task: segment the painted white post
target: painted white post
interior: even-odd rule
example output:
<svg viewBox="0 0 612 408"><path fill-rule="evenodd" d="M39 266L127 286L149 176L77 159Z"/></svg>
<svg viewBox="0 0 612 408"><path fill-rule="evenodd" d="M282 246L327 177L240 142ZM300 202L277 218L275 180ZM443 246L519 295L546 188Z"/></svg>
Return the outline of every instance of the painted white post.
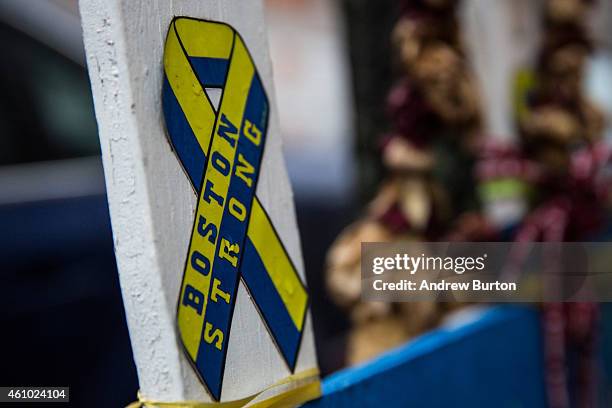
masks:
<svg viewBox="0 0 612 408"><path fill-rule="evenodd" d="M177 327L177 306L190 235L194 224L197 197L168 141L162 110L163 57L166 33L174 16L185 16L228 23L241 35L261 76L271 107L266 145L257 188L257 197L266 210L301 278L305 278L291 189L283 161L262 5L261 1L227 0L80 0L80 6L88 67L95 102L120 281L141 391L146 398L159 401L212 400L183 351ZM242 282L239 287L231 328L221 401L233 401L255 394L291 375ZM310 317L308 313L294 374L317 368ZM267 391L266 396L275 395L295 385L290 384Z"/></svg>
<svg viewBox="0 0 612 408"><path fill-rule="evenodd" d="M472 63L478 81L484 120L483 126L484 136L495 144L510 147L516 147L518 140L515 111L515 88L518 72L522 70L533 68L540 38L541 3L539 0L465 0L462 4L461 22L462 32L466 41L468 57ZM524 198L519 191L516 196L499 198L491 197L484 197L484 210L489 220L496 226L503 228L513 225L523 217L528 209Z"/></svg>
<svg viewBox="0 0 612 408"><path fill-rule="evenodd" d="M468 55L473 65L479 83L485 122L484 129L488 136L500 142L511 144L516 142L517 134L514 115L513 98L513 89L518 70L532 67L540 39L539 24L541 17L541 4L539 0L467 0L462 3L461 27L468 46Z"/></svg>

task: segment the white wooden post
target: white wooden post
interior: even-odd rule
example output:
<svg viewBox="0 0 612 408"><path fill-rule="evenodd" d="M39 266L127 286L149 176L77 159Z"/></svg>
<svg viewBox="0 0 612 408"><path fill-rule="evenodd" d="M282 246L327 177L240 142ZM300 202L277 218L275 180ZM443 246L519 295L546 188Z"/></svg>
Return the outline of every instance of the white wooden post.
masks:
<svg viewBox="0 0 612 408"><path fill-rule="evenodd" d="M532 68L540 40L539 26L541 17L541 2L537 0L467 0L462 3L461 27L468 46L468 55L472 63L479 83L484 119L484 130L492 139L505 144L513 144L517 142L517 133L514 114L513 99L513 90L518 70Z"/></svg>
<svg viewBox="0 0 612 408"><path fill-rule="evenodd" d="M495 144L512 148L518 146L518 130L516 125L515 98L515 86L519 71L533 68L537 50L540 44L541 1L537 0L467 0L462 3L461 25L467 45L467 54L472 63L479 85L483 115L483 130L487 139ZM506 197L483 197L484 211L490 222L502 229L515 224L524 216L527 210L527 204L521 192L517 191L516 196Z"/></svg>
<svg viewBox="0 0 612 408"><path fill-rule="evenodd" d="M290 185L283 161L262 5L261 0L81 0L80 5L88 68L94 96L121 287L142 396L157 401L214 401L183 349L177 323L177 307L198 201L191 184L169 142L162 109L162 86L164 79L164 46L167 32L174 17L181 16L224 22L232 26L242 38L260 75L270 103L267 139L256 192L302 281L305 277ZM243 282L240 282L232 320L220 398L222 402L243 399L267 390L250 404L308 383L319 383L316 375L303 375L300 380L268 388L293 374L312 373L317 368L310 317L306 316L297 362L292 373L284 361Z"/></svg>

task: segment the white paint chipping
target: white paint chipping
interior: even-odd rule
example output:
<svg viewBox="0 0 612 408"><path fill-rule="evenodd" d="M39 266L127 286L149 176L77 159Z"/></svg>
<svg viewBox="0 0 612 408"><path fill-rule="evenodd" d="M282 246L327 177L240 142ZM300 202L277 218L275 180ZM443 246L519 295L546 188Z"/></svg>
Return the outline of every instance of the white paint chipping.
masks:
<svg viewBox="0 0 612 408"><path fill-rule="evenodd" d="M173 16L181 15L227 22L239 31L251 52L262 78L272 105L269 133L257 193L260 200L267 210L300 274L305 278L291 190L284 166L262 8L261 1L223 0L81 0L80 5L87 60L98 122L120 280L141 390L147 398L163 401L188 400L211 401L182 352L176 328L176 306L186 253L194 216L196 197L166 138L161 109L162 59L166 30ZM241 283L233 320L222 396L222 400L233 400L255 393L290 374L280 357L244 288ZM297 365L296 372L315 367L316 363L310 318L308 318Z"/></svg>

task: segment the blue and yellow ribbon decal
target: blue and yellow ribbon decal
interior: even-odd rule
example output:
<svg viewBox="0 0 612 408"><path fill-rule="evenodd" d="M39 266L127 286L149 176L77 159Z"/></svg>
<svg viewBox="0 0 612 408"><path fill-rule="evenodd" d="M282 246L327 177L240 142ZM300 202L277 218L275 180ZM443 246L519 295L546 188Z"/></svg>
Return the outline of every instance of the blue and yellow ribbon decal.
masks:
<svg viewBox="0 0 612 408"><path fill-rule="evenodd" d="M178 302L177 316L179 333L187 356L214 400L220 400L233 312L240 278L244 283L290 371L294 371L309 301L307 290L264 208L255 195L267 135L270 107L260 76L242 38L233 28L226 24L177 16L170 24L165 46L162 103L169 140L198 197L197 205ZM206 91L215 88L222 92L217 108Z"/></svg>

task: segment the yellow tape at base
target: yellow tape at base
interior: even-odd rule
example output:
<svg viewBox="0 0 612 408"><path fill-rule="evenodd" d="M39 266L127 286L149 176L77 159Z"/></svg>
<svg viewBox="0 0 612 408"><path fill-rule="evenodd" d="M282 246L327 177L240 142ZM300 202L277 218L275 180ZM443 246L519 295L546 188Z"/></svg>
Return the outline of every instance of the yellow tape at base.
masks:
<svg viewBox="0 0 612 408"><path fill-rule="evenodd" d="M127 405L126 408L154 408L158 407L163 408L240 408L245 406L267 391L279 386L287 384L291 382L306 382L305 384L285 392L251 404L248 408L274 408L293 407L306 402L317 398L321 396L321 390L318 369L314 368L287 377L259 392L243 399L224 402L177 401L171 402L157 401L146 398L139 391L137 395L138 400Z"/></svg>

